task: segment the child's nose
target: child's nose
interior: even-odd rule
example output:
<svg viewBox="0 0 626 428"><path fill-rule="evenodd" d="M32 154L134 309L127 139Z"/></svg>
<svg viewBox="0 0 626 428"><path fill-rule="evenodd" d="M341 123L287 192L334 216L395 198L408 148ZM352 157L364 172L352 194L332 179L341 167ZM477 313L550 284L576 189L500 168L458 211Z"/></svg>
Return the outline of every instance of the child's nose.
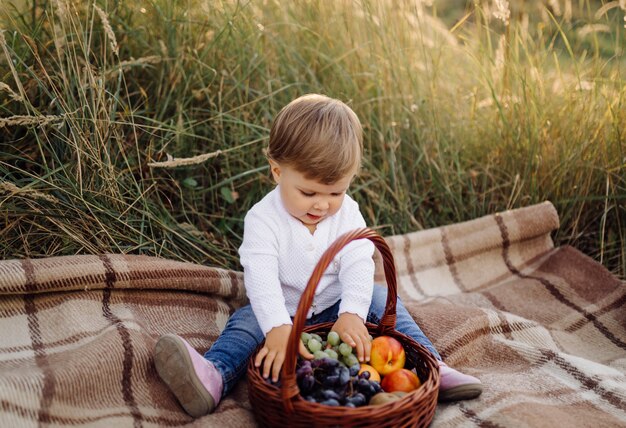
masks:
<svg viewBox="0 0 626 428"><path fill-rule="evenodd" d="M322 199L317 201L314 207L319 210L323 211L328 209L329 206L328 201L324 200L326 199Z"/></svg>

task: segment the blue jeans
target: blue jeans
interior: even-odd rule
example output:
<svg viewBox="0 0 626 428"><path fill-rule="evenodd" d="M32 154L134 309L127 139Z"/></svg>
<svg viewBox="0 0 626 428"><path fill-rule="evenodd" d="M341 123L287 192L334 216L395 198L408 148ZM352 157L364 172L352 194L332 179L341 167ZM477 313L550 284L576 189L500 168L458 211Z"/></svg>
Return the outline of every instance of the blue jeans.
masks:
<svg viewBox="0 0 626 428"><path fill-rule="evenodd" d="M247 305L235 311L229 319L225 328L211 348L205 353L204 357L212 362L221 374L224 383L222 397L229 393L240 378L245 374L249 359L260 343L265 339L250 305ZM430 351L436 359L441 360L440 356L429 339L424 334L408 312L399 298L396 307L396 330L411 337ZM386 301L387 287L375 286L371 304L369 310L367 321L377 325L384 312ZM338 315L339 301L332 306L307 320L306 325L337 321Z"/></svg>

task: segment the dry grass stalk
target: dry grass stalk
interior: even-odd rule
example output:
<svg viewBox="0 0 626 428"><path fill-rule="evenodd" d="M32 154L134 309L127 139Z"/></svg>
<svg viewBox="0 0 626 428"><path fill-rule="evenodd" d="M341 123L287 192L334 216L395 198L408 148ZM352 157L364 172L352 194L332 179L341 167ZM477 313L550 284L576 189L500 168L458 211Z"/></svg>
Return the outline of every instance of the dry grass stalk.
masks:
<svg viewBox="0 0 626 428"><path fill-rule="evenodd" d="M493 77L494 81L498 81L502 79L506 61L505 57L506 49L506 35L501 35L499 39L498 46L495 55L493 73Z"/></svg>
<svg viewBox="0 0 626 428"><path fill-rule="evenodd" d="M563 19L564 17L565 22L566 22L570 23L572 19L572 1L570 0L566 0L564 6Z"/></svg>
<svg viewBox="0 0 626 428"><path fill-rule="evenodd" d="M56 198L54 196L48 195L33 189L21 188L10 182L6 181L2 181L0 184L0 193L9 193L13 196L18 194L21 195L37 199L41 199L53 203L59 203L60 201Z"/></svg>
<svg viewBox="0 0 626 428"><path fill-rule="evenodd" d="M108 71L106 74L107 78L114 74L118 73L120 71L125 71L134 66L142 66L146 64L157 64L162 61L162 57L158 55L151 55L153 56L141 57L141 58L122 61L113 69Z"/></svg>
<svg viewBox="0 0 626 428"><path fill-rule="evenodd" d="M54 3L56 6L56 10L58 18L62 21L66 21L69 15L68 8L65 0L55 0Z"/></svg>
<svg viewBox="0 0 626 428"><path fill-rule="evenodd" d="M38 116L22 115L15 115L8 117L4 118L0 118L0 129L9 126L27 126L31 125L42 126L55 122L62 120L64 120L65 116L45 115Z"/></svg>
<svg viewBox="0 0 626 428"><path fill-rule="evenodd" d="M4 30L0 28L0 47L4 54L10 69L13 77L17 85L21 95L22 100L26 99L25 95L25 91L22 85L17 71L13 62L13 59L8 49L8 46L4 34ZM0 129L2 126L0 123Z"/></svg>
<svg viewBox="0 0 626 428"><path fill-rule="evenodd" d="M154 162L148 163L148 167L173 168L183 166L195 165L204 162L209 159L216 157L222 153L221 149L217 151L188 158L173 158L166 161L158 162Z"/></svg>
<svg viewBox="0 0 626 428"><path fill-rule="evenodd" d="M65 37L63 36L56 36L58 37L54 37L54 44L59 58L63 57L65 52L65 44L66 46ZM53 30L55 35L58 34L62 34L62 33L57 24L55 22L53 25Z"/></svg>
<svg viewBox="0 0 626 428"><path fill-rule="evenodd" d="M601 32L610 33L611 31L608 25L602 24L588 24L586 25L585 25L581 28L577 30L577 33L580 38L583 38L589 34Z"/></svg>
<svg viewBox="0 0 626 428"><path fill-rule="evenodd" d="M115 34L113 31L107 16L105 12L94 3L94 7L100 18L104 29L110 42L111 48L115 55L119 55L119 51L117 42Z"/></svg>
<svg viewBox="0 0 626 428"><path fill-rule="evenodd" d="M619 2L617 1L609 2L605 4L601 7L595 12L594 17L597 20L601 19L603 15L604 15L610 10L619 7L621 7L621 3L623 2L626 8L626 0L620 0Z"/></svg>
<svg viewBox="0 0 626 428"><path fill-rule="evenodd" d="M562 13L559 1L557 0L548 0L549 5L553 12L554 16L560 16L563 14Z"/></svg>
<svg viewBox="0 0 626 428"><path fill-rule="evenodd" d="M2 82L0 82L0 91L4 91L8 93L10 98L16 101L23 102L24 100L20 95L13 91L11 87L8 85Z"/></svg>
<svg viewBox="0 0 626 428"><path fill-rule="evenodd" d="M494 0L495 5L496 9L493 12L493 16L498 19L502 21L505 25L509 24L510 15L509 2L506 0Z"/></svg>

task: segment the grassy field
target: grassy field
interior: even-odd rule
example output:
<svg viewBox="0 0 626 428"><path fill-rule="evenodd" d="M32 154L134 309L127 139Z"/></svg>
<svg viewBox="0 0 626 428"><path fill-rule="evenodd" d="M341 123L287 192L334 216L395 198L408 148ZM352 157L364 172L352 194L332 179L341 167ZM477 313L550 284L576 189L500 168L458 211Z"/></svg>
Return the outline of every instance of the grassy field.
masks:
<svg viewBox="0 0 626 428"><path fill-rule="evenodd" d="M0 11L0 185L0 258L112 252L147 254L237 269L243 214L272 186L263 153L272 117L286 102L303 93L319 92L348 101L365 124L366 165L351 190L369 223L388 236L461 221L550 199L557 208L562 225L553 237L558 245L572 244L623 278L626 274L626 20L626 1L555 0L537 1L233 1L32 1L2 0Z"/></svg>

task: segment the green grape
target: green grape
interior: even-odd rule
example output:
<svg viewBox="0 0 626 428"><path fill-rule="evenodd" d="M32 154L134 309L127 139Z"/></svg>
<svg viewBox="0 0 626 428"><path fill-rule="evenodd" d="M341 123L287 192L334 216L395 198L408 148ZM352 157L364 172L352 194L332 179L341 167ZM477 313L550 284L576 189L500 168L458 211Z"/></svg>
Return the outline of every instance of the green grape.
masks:
<svg viewBox="0 0 626 428"><path fill-rule="evenodd" d="M328 335L328 339L327 337L328 342L331 346L335 346L339 345L340 341L340 338L338 333L334 331L331 331Z"/></svg>
<svg viewBox="0 0 626 428"><path fill-rule="evenodd" d="M322 343L316 339L312 337L313 338L310 338L307 345L310 352L315 353L316 351L320 351L322 348Z"/></svg>
<svg viewBox="0 0 626 428"><path fill-rule="evenodd" d="M311 337L315 339L321 343L323 342L323 340L321 336L317 334L313 333L312 332Z"/></svg>
<svg viewBox="0 0 626 428"><path fill-rule="evenodd" d="M338 358L338 353L335 351L329 348L324 351L331 359L337 360Z"/></svg>
<svg viewBox="0 0 626 428"><path fill-rule="evenodd" d="M360 364L359 363L357 356L353 354L350 354L346 356L343 356L343 362L349 367L351 367L356 364Z"/></svg>
<svg viewBox="0 0 626 428"><path fill-rule="evenodd" d="M301 340L305 346L308 342L311 338L311 334L304 332L301 335Z"/></svg>
<svg viewBox="0 0 626 428"><path fill-rule="evenodd" d="M353 350L353 348L349 345L346 343L341 343L339 346L339 353L344 356L347 356L352 354Z"/></svg>
<svg viewBox="0 0 626 428"><path fill-rule="evenodd" d="M326 352L319 350L313 352L314 359L319 359L328 358L328 354Z"/></svg>

